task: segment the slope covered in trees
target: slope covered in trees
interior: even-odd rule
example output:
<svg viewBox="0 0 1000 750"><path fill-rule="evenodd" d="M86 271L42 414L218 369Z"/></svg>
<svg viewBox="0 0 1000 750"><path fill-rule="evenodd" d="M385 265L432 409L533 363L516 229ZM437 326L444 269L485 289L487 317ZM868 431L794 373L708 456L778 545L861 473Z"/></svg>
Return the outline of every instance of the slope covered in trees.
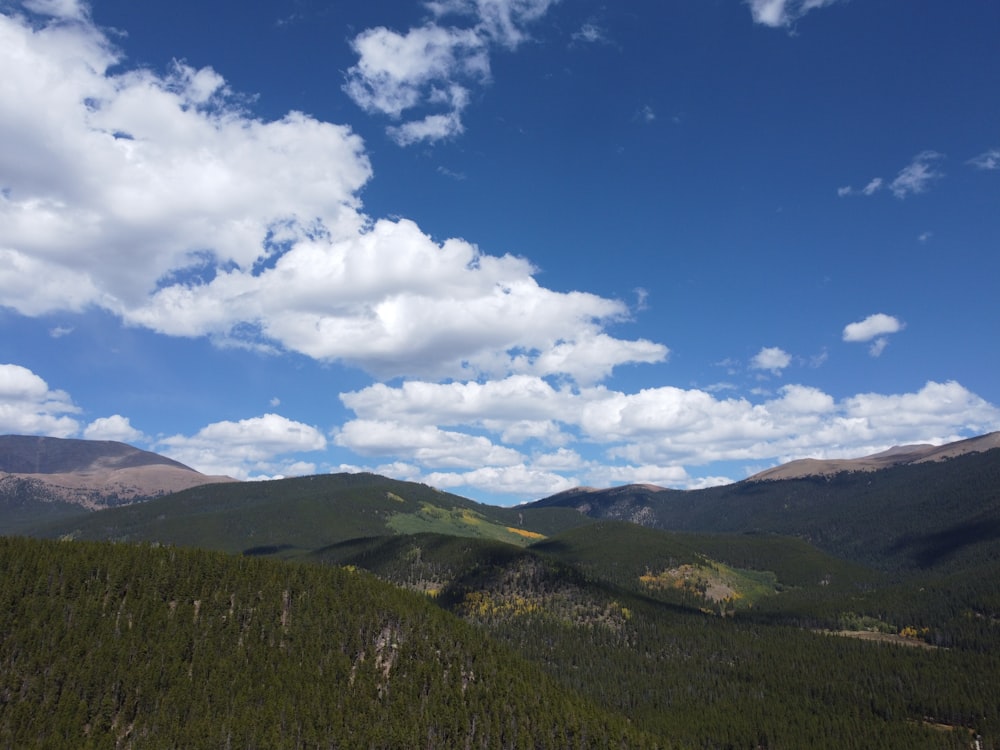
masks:
<svg viewBox="0 0 1000 750"><path fill-rule="evenodd" d="M802 747L825 748L966 748L977 734L983 748L997 747L1000 690L991 676L1000 667L997 578L987 579L979 589L952 589L953 580L925 579L926 587L891 583L885 576L826 555L798 540L778 537L671 534L620 523L603 523L575 529L523 549L481 540L424 535L356 540L316 552L312 560L363 566L394 583L431 594L435 601L536 663L569 690L586 695L606 709L630 717L634 726L687 747L712 748ZM750 602L716 601L694 587L652 587L649 574L690 565L723 566L738 574L736 585L756 585L766 572L772 591ZM841 629L882 631L907 647L830 635ZM932 641L950 648L928 648Z"/></svg>
<svg viewBox="0 0 1000 750"><path fill-rule="evenodd" d="M884 569L927 569L951 566L955 568L988 560L1000 536L1000 448L984 452L961 455L944 461L893 467L874 472L847 472L834 475L767 481L745 481L726 486L692 491L665 490L637 485L598 491L567 492L529 504L529 508L572 507L593 518L626 520L659 529L713 533L761 532L797 536L834 555Z"/></svg>
<svg viewBox="0 0 1000 750"><path fill-rule="evenodd" d="M142 503L100 511L66 521L39 525L29 530L32 535L90 540L145 541L221 550L235 553L247 551L291 557L350 539L396 533L438 532L450 535L487 538L523 544L577 525L589 523L590 519L568 508L513 509L486 505L418 483L398 481L377 475L344 473L268 481L205 485Z"/></svg>
<svg viewBox="0 0 1000 750"><path fill-rule="evenodd" d="M348 570L227 556L221 553L125 545L50 542L0 538L0 691L0 747L267 748L298 747L402 748L407 747L534 748L664 747L539 673L538 669L420 597Z"/></svg>

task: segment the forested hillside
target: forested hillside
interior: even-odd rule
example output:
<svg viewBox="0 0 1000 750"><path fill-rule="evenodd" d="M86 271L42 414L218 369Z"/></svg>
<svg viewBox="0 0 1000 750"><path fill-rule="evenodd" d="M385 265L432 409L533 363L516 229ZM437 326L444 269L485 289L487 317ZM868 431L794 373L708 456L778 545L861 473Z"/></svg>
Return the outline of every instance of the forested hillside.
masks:
<svg viewBox="0 0 1000 750"><path fill-rule="evenodd" d="M834 555L885 569L925 569L951 565L957 568L992 558L990 551L1000 539L1000 448L984 452L957 456L944 461L893 467L874 472L846 472L834 475L767 481L745 481L726 486L692 491L665 490L640 486L619 487L606 490L568 492L529 504L528 508L573 507L590 517L624 520L659 529L713 533L761 532L797 536Z"/></svg>
<svg viewBox="0 0 1000 750"><path fill-rule="evenodd" d="M45 537L163 543L226 551L294 557L331 544L362 537L427 532L492 539L523 545L565 529L592 521L569 508L512 509L486 505L418 483L399 481L367 473L343 473L266 481L204 485L142 503L100 511L66 521L38 524L25 533Z"/></svg>
<svg viewBox="0 0 1000 750"><path fill-rule="evenodd" d="M478 748L663 747L563 687L511 652L422 598L378 581L361 572L228 556L220 553L125 545L49 542L0 537L0 748L95 748Z"/></svg>
<svg viewBox="0 0 1000 750"><path fill-rule="evenodd" d="M572 499L509 509L487 506L422 485L362 473L210 486L34 529L68 541L2 541L0 747L490 747L622 747L886 749L1000 748L1000 652L999 451L865 474L744 484L694 493L631 488L587 493L587 515ZM598 517L632 514L647 523L710 528L699 532L660 529Z"/></svg>
<svg viewBox="0 0 1000 750"><path fill-rule="evenodd" d="M883 575L823 554L798 540L775 537L669 534L622 523L602 523L579 528L522 549L494 542L427 535L356 540L316 552L312 560L363 566L400 585L428 593L440 604L538 664L565 687L631 719L636 727L691 748L967 748L977 734L984 749L998 747L1000 690L992 676L1000 667L1000 577L993 576L954 590L952 580L926 579L927 588L889 584ZM843 630L853 637L831 635Z"/></svg>

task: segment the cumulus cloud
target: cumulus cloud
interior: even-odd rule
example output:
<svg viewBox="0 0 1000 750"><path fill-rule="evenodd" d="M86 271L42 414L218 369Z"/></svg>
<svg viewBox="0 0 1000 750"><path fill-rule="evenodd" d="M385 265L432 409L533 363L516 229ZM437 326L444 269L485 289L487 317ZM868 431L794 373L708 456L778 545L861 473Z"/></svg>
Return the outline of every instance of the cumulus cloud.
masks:
<svg viewBox="0 0 1000 750"><path fill-rule="evenodd" d="M904 328L905 324L894 317L881 313L877 313L857 322L849 324L844 328L842 337L845 342L872 342L869 348L869 353L874 357L880 356L888 344L887 334L896 333Z"/></svg>
<svg viewBox="0 0 1000 750"><path fill-rule="evenodd" d="M467 486L486 493L496 491L485 478L503 474L510 494L540 497L547 493L549 478L534 485L531 478L558 474L569 480L605 486L624 481L695 487L721 483L721 477L692 477L689 468L719 461L782 461L810 456L825 457L860 456L907 442L941 442L1000 428L1000 410L954 382L930 383L916 393L892 395L863 394L838 401L818 388L799 384L785 385L776 395L756 401L738 397L722 398L701 390L664 386L629 394L601 386L579 389L557 389L539 377L518 376L488 383L428 383L409 381L395 387L379 384L340 396L357 417L337 436L338 444L385 457L395 452L395 433L400 433L406 459L419 468L421 480L434 484L446 474L448 488ZM528 436L521 452L505 452L503 432L509 429L562 436L566 444L555 451L529 452L535 438ZM573 443L603 446L608 461L591 464L578 459ZM512 477L525 479L519 490L510 490ZM469 463L469 471L456 470L455 463Z"/></svg>
<svg viewBox="0 0 1000 750"><path fill-rule="evenodd" d="M315 464L305 464L296 459L278 460L292 453L319 451L327 447L326 437L315 427L291 420L277 414L269 413L262 416L235 421L221 421L206 426L192 436L176 435L162 439L157 446L159 451L205 474L230 476L244 480L252 475L276 476L293 474L296 466L307 466L314 470Z"/></svg>
<svg viewBox="0 0 1000 750"><path fill-rule="evenodd" d="M0 90L0 282L2 304L27 316L100 307L133 324L172 336L211 337L220 344L298 352L320 360L347 362L379 376L462 377L512 372L566 376L591 383L625 362L663 362L668 350L657 342L612 339L603 328L629 319L626 303L580 292L554 292L537 284L535 268L524 258L487 255L465 240L432 241L412 220L373 219L363 213L358 195L373 173L361 140L346 127L325 123L297 112L266 122L253 118L217 71L175 63L163 74L146 69L120 70L121 55L88 19L65 25L0 14L0 58L5 84ZM477 50L487 43L518 44L520 27L545 11L546 2L484 2L438 4L437 13L473 14L478 23L455 44L454 28L396 41L395 56L384 49L385 33L362 37L377 50L365 56L386 66L403 65L399 86L373 89L370 106L393 113L416 95L408 83L435 81L458 66L469 75L489 72ZM459 101L460 89L438 89L451 102ZM417 120L398 127L422 128Z"/></svg>
<svg viewBox="0 0 1000 750"><path fill-rule="evenodd" d="M0 433L71 437L79 431L79 423L73 415L80 413L80 409L74 405L69 395L63 391L51 389L46 381L27 368L14 364L0 364Z"/></svg>
<svg viewBox="0 0 1000 750"><path fill-rule="evenodd" d="M490 50L497 45L512 49L527 39L526 27L543 16L555 0L442 0L424 4L433 13L433 20L402 33L383 27L367 29L358 34L351 43L359 61L347 71L343 89L361 108L370 113L380 113L397 120L411 110L432 110L427 114L390 127L386 131L398 144L404 146L419 142L434 142L463 133L462 114L469 102L471 86L482 86L490 80ZM442 24L442 18L458 16L465 26Z"/></svg>
<svg viewBox="0 0 1000 750"><path fill-rule="evenodd" d="M486 491L510 496L543 497L570 489L579 484L575 480L556 473L538 470L521 465L513 466L485 467L465 472L432 472L423 477L422 481L443 489L455 489L465 487L477 487Z"/></svg>
<svg viewBox="0 0 1000 750"><path fill-rule="evenodd" d="M810 11L819 8L838 2L838 0L747 0L754 22L760 24L774 28L787 27Z"/></svg>
<svg viewBox="0 0 1000 750"><path fill-rule="evenodd" d="M878 313L869 316L863 320L849 324L843 329L843 341L848 342L865 342L881 335L895 333L903 329L904 324L895 317L882 313Z"/></svg>
<svg viewBox="0 0 1000 750"><path fill-rule="evenodd" d="M397 456L429 466L456 468L469 468L486 465L507 466L520 463L524 458L518 451L497 445L487 438L466 433L443 430L431 425L416 426L390 421L354 420L345 424L335 438L336 444L350 449L359 455L376 456Z"/></svg>
<svg viewBox="0 0 1000 750"><path fill-rule="evenodd" d="M751 369L765 370L777 375L790 364L792 359L790 354L777 347L763 347L752 359L750 365Z"/></svg>
<svg viewBox="0 0 1000 750"><path fill-rule="evenodd" d="M145 440L144 434L132 426L129 418L116 414L109 417L99 418L87 425L83 431L83 438L91 440L106 440L133 443Z"/></svg>

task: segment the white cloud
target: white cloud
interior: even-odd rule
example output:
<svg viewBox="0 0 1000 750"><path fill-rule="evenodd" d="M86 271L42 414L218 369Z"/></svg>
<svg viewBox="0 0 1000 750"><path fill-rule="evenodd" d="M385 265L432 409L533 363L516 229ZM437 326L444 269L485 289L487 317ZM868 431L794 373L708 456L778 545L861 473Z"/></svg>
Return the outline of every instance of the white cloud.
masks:
<svg viewBox="0 0 1000 750"><path fill-rule="evenodd" d="M838 401L818 388L797 384L783 386L777 394L755 402L745 398L719 398L701 390L660 387L629 394L600 387L558 391L539 378L520 376L490 383L403 383L398 388L379 384L340 397L358 416L338 438L338 443L374 455L400 455L433 475L441 469L450 477L448 487L467 486L482 492L496 492L483 478L494 474L472 468L503 470L507 488L517 475L526 483L514 494L544 496L549 479L531 485L532 472L577 474L581 471L589 483L604 484L630 480L689 487L719 484L719 477L691 478L686 467L721 461L757 462L778 459L860 456L903 443L947 440L1000 428L1000 410L955 383L929 383L917 393L884 396L864 394ZM504 429L525 430L524 452L552 430L571 442L554 452L539 452L529 460L502 447ZM572 443L603 446L608 460L599 464L579 460ZM455 464L468 464L469 472L454 472ZM527 434L526 425L536 427L539 438Z"/></svg>
<svg viewBox="0 0 1000 750"><path fill-rule="evenodd" d="M402 33L383 27L366 29L351 42L359 61L347 71L343 89L361 108L370 113L381 113L397 120L412 109L432 109L430 113L388 128L387 132L398 144L404 146L419 142L432 142L453 137L464 132L461 116L469 101L469 87L486 84L490 79L489 50L497 44L512 50L527 39L525 28L543 16L555 0L442 0L425 4L436 20ZM437 22L444 17L455 15L469 19L472 26L444 26Z"/></svg>
<svg viewBox="0 0 1000 750"><path fill-rule="evenodd" d="M846 342L864 342L886 334L896 333L905 327L901 321L893 316L882 313L876 313L860 321L849 324L843 329L842 339Z"/></svg>
<svg viewBox="0 0 1000 750"><path fill-rule="evenodd" d="M346 127L328 124L295 112L271 123L253 119L217 72L176 63L164 76L149 70L119 70L120 54L91 22L32 26L23 18L0 15L0 65L5 73L0 102L0 295L4 305L28 316L100 306L130 323L172 336L210 336L218 343L267 350L292 350L320 360L348 362L380 376L463 377L517 372L564 376L591 383L625 362L662 362L668 350L659 343L613 339L602 329L630 317L626 303L579 292L554 292L537 284L533 266L523 258L487 256L465 240L434 241L410 220L373 220L362 212L358 194L373 173L361 140ZM457 55L453 36L430 31L405 43L397 60L384 47L390 33L370 35L377 59L400 86L380 89L372 104L391 112L409 100L409 83L435 80L458 65L470 75L488 73L471 32L459 35L468 54ZM515 28L545 11L548 2L452 4L450 12L475 11L488 38L516 42ZM445 102L456 103L461 89L438 89ZM421 58L419 40L438 52Z"/></svg>
<svg viewBox="0 0 1000 750"><path fill-rule="evenodd" d="M277 460L287 454L324 450L327 446L326 438L314 427L271 413L238 421L222 421L208 425L192 436L176 435L159 441L160 452L206 474L231 476L238 479L245 479L252 475L291 475L296 465L305 465L297 459Z"/></svg>
<svg viewBox="0 0 1000 750"><path fill-rule="evenodd" d="M869 181L863 188L859 189L849 186L838 188L837 192L838 196L843 197L860 194L871 196L887 187L896 198L903 199L908 196L925 192L933 181L942 178L943 174L935 165L943 158L943 154L930 150L925 150L915 156L909 164L901 169L893 180L887 185L881 177L876 177Z"/></svg>
<svg viewBox="0 0 1000 750"><path fill-rule="evenodd" d="M888 339L885 337L879 337L874 339L869 347L869 355L875 358L881 356L888 344Z"/></svg>
<svg viewBox="0 0 1000 750"><path fill-rule="evenodd" d="M369 112L378 112L397 118L405 111L441 96L440 91L460 88L457 81L469 79L481 83L489 78L489 60L484 39L471 29L466 30L428 25L401 34L383 27L365 30L353 39L352 46L359 57L358 63L348 70L345 91L360 107Z"/></svg>
<svg viewBox="0 0 1000 750"><path fill-rule="evenodd" d="M894 317L881 313L870 316L863 320L845 326L842 337L845 342L862 342L871 341L869 348L870 355L877 358L883 353L889 342L886 335L898 332L906 325Z"/></svg>
<svg viewBox="0 0 1000 750"><path fill-rule="evenodd" d="M415 426L391 421L353 420L344 425L335 437L335 443L363 456L398 456L403 459L413 461L425 466L451 468L469 468L486 465L497 466L509 466L521 463L524 457L516 450L497 445L485 437L444 430L431 426Z"/></svg>
<svg viewBox="0 0 1000 750"><path fill-rule="evenodd" d="M916 155L912 162L901 170L890 184L889 187L895 197L902 199L909 195L925 192L930 182L941 177L942 173L934 168L934 164L942 158L941 154L928 150Z"/></svg>
<svg viewBox="0 0 1000 750"><path fill-rule="evenodd" d="M752 359L750 365L751 369L765 370L769 371L777 375L790 364L792 359L790 354L777 347L764 347Z"/></svg>
<svg viewBox="0 0 1000 750"><path fill-rule="evenodd" d="M116 414L109 417L96 419L83 429L83 438L90 440L104 440L134 443L145 439L144 434L131 425L129 418Z"/></svg>
<svg viewBox="0 0 1000 750"><path fill-rule="evenodd" d="M794 22L812 10L832 4L839 0L747 0L754 22L774 28L791 26Z"/></svg>
<svg viewBox="0 0 1000 750"><path fill-rule="evenodd" d="M1000 169L1000 149L991 149L974 157L968 161L970 165L978 169L991 171Z"/></svg>
<svg viewBox="0 0 1000 750"><path fill-rule="evenodd" d="M78 414L81 410L74 405L69 395L61 390L52 390L43 379L27 368L14 364L0 364L0 433L11 434L42 435L56 437L71 437L79 431L79 423L75 418L67 415Z"/></svg>
<svg viewBox="0 0 1000 750"><path fill-rule="evenodd" d="M585 43L608 43L607 35L605 30L595 23L589 22L582 25L580 29L572 34L572 40Z"/></svg>
<svg viewBox="0 0 1000 750"><path fill-rule="evenodd" d="M83 20L89 18L89 9L86 4L77 0L24 0L23 5L32 12L67 20Z"/></svg>
<svg viewBox="0 0 1000 750"><path fill-rule="evenodd" d="M875 177L868 182L864 187L858 190L850 186L838 188L837 193L839 197L844 197L860 193L866 196L870 196L881 190L884 186L884 180L879 177Z"/></svg>
<svg viewBox="0 0 1000 750"><path fill-rule="evenodd" d="M442 489L456 489L466 487L474 487L486 492L535 499L571 489L579 484L576 480L556 473L533 469L522 465L513 466L485 467L466 472L433 472L425 475L422 481Z"/></svg>
<svg viewBox="0 0 1000 750"><path fill-rule="evenodd" d="M646 484L674 488L687 486L691 479L685 469L680 466L661 466L655 465L629 466L600 466L588 473L587 479L588 485L602 487L627 484Z"/></svg>
<svg viewBox="0 0 1000 750"><path fill-rule="evenodd" d="M883 185L883 180L879 176L871 180L862 190L863 195L869 196L880 190Z"/></svg>

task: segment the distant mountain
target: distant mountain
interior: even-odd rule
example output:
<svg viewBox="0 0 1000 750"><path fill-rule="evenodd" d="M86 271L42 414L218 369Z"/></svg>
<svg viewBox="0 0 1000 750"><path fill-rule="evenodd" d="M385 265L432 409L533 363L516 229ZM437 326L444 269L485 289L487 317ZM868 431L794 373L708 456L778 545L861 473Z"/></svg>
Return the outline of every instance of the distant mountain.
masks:
<svg viewBox="0 0 1000 750"><path fill-rule="evenodd" d="M0 437L0 529L16 528L37 518L48 518L101 509L161 495L209 483L234 482L233 478L204 475L172 459L119 442L53 438L48 437L7 435Z"/></svg>
<svg viewBox="0 0 1000 750"><path fill-rule="evenodd" d="M996 542L1000 539L1000 449L991 447L998 434L993 434L936 448L910 447L882 454L884 468L874 468L879 458L869 457L835 473L792 473L788 478L753 478L722 487L685 491L636 484L600 490L589 488L571 490L522 506L526 509L569 507L590 518L621 520L664 530L710 533L774 533L799 537L834 555L882 568L929 568L995 555Z"/></svg>
<svg viewBox="0 0 1000 750"><path fill-rule="evenodd" d="M830 476L841 472L864 471L875 471L893 466L939 461L961 455L1000 448L1000 431L939 446L928 444L897 446L876 454L854 459L806 459L796 460L758 473L750 477L749 481L777 480L813 476Z"/></svg>

